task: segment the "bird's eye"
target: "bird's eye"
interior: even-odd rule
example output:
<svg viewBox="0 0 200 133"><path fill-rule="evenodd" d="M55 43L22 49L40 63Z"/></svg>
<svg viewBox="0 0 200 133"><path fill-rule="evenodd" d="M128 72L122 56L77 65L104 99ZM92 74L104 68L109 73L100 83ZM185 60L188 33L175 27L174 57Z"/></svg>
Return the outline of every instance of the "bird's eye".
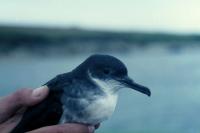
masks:
<svg viewBox="0 0 200 133"><path fill-rule="evenodd" d="M106 74L107 75L111 73L112 72L108 69L104 69L103 71L105 75Z"/></svg>

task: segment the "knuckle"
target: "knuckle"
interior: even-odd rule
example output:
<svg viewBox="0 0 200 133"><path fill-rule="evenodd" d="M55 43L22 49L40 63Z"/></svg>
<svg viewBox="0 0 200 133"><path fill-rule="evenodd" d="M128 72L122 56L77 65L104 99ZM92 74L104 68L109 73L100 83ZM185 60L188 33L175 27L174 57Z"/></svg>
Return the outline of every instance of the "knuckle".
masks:
<svg viewBox="0 0 200 133"><path fill-rule="evenodd" d="M62 125L60 125L60 127L59 125L56 133L66 133L66 128Z"/></svg>
<svg viewBox="0 0 200 133"><path fill-rule="evenodd" d="M15 102L16 102L22 105L26 103L27 102L26 97L29 97L29 94L31 90L29 89L22 88L22 89L17 90L14 94L14 98Z"/></svg>

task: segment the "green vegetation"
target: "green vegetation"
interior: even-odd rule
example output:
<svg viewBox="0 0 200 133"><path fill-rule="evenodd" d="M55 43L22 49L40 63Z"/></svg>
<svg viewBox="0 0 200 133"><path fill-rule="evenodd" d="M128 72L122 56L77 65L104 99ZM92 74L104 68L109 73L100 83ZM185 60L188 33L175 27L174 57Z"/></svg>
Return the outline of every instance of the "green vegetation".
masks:
<svg viewBox="0 0 200 133"><path fill-rule="evenodd" d="M135 32L125 32L103 31L87 30L75 28L67 28L69 29L63 28L48 28L32 27L28 27L0 26L0 42L5 41L9 42L9 41L17 39L21 39L26 38L23 40L29 40L40 39L37 41L41 41L54 42L64 41L77 39L75 40L89 40L87 39L94 40L107 40L105 41L114 40L120 40L129 42L142 43L156 42L183 41L200 41L200 35L181 35L162 33L155 33Z"/></svg>
<svg viewBox="0 0 200 133"><path fill-rule="evenodd" d="M151 45L158 44L173 45L173 47L187 45L192 43L197 45L200 41L200 35L181 35L161 33L155 33L133 32L123 32L88 30L81 29L75 28L53 28L31 27L24 27L4 26L0 26L0 54L6 54L11 53L17 49L23 49L24 51L41 53L41 49L55 49L60 50L61 48L61 53L65 51L66 52L84 52L93 51L97 52L106 51L125 51L129 50L131 46L143 47ZM84 47L81 46L84 45Z"/></svg>

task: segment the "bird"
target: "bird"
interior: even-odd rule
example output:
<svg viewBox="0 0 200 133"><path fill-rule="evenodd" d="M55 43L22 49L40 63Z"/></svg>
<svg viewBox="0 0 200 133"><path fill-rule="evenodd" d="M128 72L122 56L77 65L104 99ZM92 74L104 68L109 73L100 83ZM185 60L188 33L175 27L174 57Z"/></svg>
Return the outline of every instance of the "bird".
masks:
<svg viewBox="0 0 200 133"><path fill-rule="evenodd" d="M18 125L10 133L21 133L29 131L45 126L67 123L79 123L89 125L95 125L100 123L109 118L113 113L115 109L117 103L118 95L118 91L126 88L130 88L134 90L138 91L148 96L152 95L150 89L133 81L128 75L128 71L124 63L115 57L110 55L96 54L90 56L82 63L71 71L66 73L60 74L43 85L49 88L49 95L42 102L27 109Z"/></svg>

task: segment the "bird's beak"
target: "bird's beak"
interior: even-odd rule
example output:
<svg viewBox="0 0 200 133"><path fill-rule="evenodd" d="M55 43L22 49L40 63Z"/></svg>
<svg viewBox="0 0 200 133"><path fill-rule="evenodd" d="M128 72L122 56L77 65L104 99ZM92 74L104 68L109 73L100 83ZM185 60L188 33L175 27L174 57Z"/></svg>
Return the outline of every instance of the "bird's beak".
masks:
<svg viewBox="0 0 200 133"><path fill-rule="evenodd" d="M127 87L135 90L140 92L149 96L151 96L151 91L146 87L136 83L131 79L127 76L126 77L118 80L118 81Z"/></svg>

